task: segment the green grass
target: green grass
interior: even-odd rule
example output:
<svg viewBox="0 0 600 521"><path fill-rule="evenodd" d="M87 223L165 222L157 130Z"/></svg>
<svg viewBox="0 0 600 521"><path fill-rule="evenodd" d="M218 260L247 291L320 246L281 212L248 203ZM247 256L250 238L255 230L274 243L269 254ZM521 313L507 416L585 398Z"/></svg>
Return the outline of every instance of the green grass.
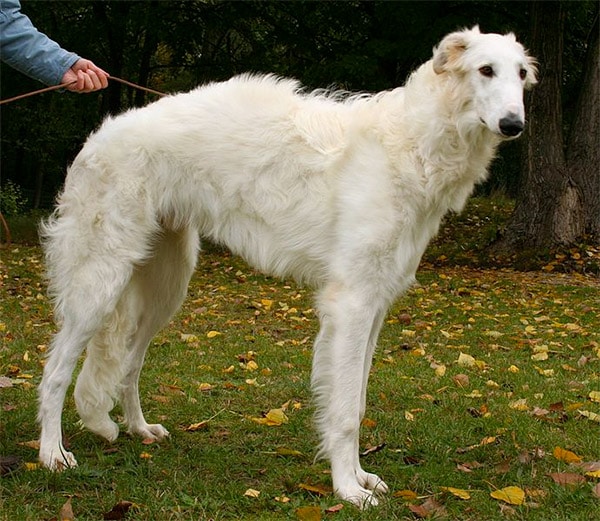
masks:
<svg viewBox="0 0 600 521"><path fill-rule="evenodd" d="M40 380L44 354L54 328L42 278L43 266L39 247L16 245L0 250L0 376L8 377L12 387L0 387L0 456L18 456L23 464L0 478L0 520L48 520L56 517L70 496L76 520L98 520L122 499L135 503L126 520L296 520L298 507L320 506L324 520L415 520L408 501L390 494L378 508L362 513L349 505L333 515L323 511L340 502L331 495L319 496L299 488L300 484L331 486L327 465L313 460L317 437L313 428L309 380L312 340L318 328L310 290L262 276L228 253L212 248L202 256L183 309L153 341L142 376L141 397L148 421L161 421L172 433L168 442L147 445L124 434L112 445L79 428L71 393L64 410L64 432L81 466L57 475L28 464L36 461L38 451L26 445L37 439L36 387ZM393 492L408 490L417 493L416 506L432 496L445 508L445 520L587 520L596 517L600 501L591 493L599 479L590 477L574 488L554 484L547 473L571 472L583 475L583 471L552 456L556 446L573 451L585 461L600 461L600 424L583 417L578 411L600 412L600 404L590 399L590 391L600 391L599 279L582 275L475 268L450 262L474 242L485 243L500 219L497 215L476 216L481 224L473 234L473 211L432 246L418 275L420 284L390 310L374 362L369 393L368 420L361 433L361 449L386 444L363 458L363 467L384 477ZM526 502L509 513L489 492L512 484L526 490ZM288 402L289 423L272 427L257 424L250 419ZM463 501L441 490L447 486L468 490L472 498ZM473 366L458 365L461 352L477 360ZM239 364L253 356L258 368L252 372ZM547 349L548 360L532 361L532 356ZM204 427L191 433L186 427L208 419ZM248 488L261 491L258 499L243 496ZM463 388L455 380L459 374L469 377ZM204 383L213 385L210 391L199 390ZM534 416L535 406L548 411ZM285 495L287 504L274 500Z"/></svg>

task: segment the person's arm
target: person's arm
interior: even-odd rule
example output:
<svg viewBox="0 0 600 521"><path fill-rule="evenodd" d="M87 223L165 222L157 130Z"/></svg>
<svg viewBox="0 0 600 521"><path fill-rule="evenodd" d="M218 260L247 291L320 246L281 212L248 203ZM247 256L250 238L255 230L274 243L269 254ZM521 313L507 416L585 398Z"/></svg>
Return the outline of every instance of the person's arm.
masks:
<svg viewBox="0 0 600 521"><path fill-rule="evenodd" d="M26 75L49 85L56 85L61 83L65 73L81 58L76 54L62 49L58 44L36 29L28 17L20 12L20 2L13 0L0 0L0 58L9 65Z"/></svg>

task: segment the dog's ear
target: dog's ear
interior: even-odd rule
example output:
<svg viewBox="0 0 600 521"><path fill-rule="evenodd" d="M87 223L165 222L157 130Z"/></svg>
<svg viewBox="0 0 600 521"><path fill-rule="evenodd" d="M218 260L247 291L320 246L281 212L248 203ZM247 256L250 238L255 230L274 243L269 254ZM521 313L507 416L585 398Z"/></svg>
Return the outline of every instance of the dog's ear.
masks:
<svg viewBox="0 0 600 521"><path fill-rule="evenodd" d="M538 83L537 77L538 69L538 63L536 59L530 56L525 52L527 63L527 68L526 66L527 73L525 81L525 89L530 89Z"/></svg>
<svg viewBox="0 0 600 521"><path fill-rule="evenodd" d="M479 27L475 26L470 30L465 30L447 35L434 50L433 59L433 68L436 74L440 74L453 68L458 64L462 55L467 48L471 39L474 34L480 34Z"/></svg>

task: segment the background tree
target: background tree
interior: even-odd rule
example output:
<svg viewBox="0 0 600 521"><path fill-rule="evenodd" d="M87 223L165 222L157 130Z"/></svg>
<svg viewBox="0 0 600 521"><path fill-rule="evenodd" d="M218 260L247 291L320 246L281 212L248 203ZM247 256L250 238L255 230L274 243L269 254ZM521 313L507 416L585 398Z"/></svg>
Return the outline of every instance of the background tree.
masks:
<svg viewBox="0 0 600 521"><path fill-rule="evenodd" d="M574 118L563 118L563 70L565 10L561 2L535 2L531 3L531 52L540 62L539 85L530 93L528 102L529 124L526 131L523 176L514 211L500 247L508 250L537 249L570 244L584 236L596 242L600 241L600 130L600 103L598 39L598 8L596 3L595 13L585 6L588 19L593 20L586 44L587 52L582 77L575 75L581 86L573 112ZM566 149L563 129L570 120L570 129Z"/></svg>
<svg viewBox="0 0 600 521"><path fill-rule="evenodd" d="M598 46L587 39L589 31L596 2L546 2L460 1L394 2L385 1L277 2L248 1L244 2L189 0L118 2L74 0L48 3L23 0L23 9L38 27L66 47L90 58L112 74L166 92L177 92L246 71L272 72L297 78L309 88L332 87L369 92L400 86L413 69L431 56L431 49L447 32L479 23L484 32L515 32L530 48L533 41L529 41L529 12L538 7L534 18L547 17L561 8L569 22L561 29L560 17L537 24L534 36L538 42L543 81L533 93L534 112L528 118L540 139L529 147L532 152L547 150L543 157L551 177L535 184L535 175L518 184L522 164L520 141L504 145L482 192L498 190L523 197L515 216L523 215L522 223L509 228L506 239L536 236L560 213L542 203L534 221L540 226L528 229L526 210L537 207L527 199L533 190L566 203L579 200L587 223L596 218L596 227L585 223L584 230L597 230L598 209L597 180L590 171L597 165L597 119L589 117L594 106L597 114L597 67L586 65L588 88L581 91L581 72L587 50ZM51 93L3 106L1 145L2 183L9 179L21 187L33 207L49 208L63 181L66 169L88 135L108 113L114 113L155 100L152 96L112 82L107 91L83 96ZM2 65L1 98L40 88L38 84ZM549 102L555 116L552 141L543 138L548 128L542 118L550 111ZM557 52L543 48L551 28ZM575 191L565 192L565 170ZM568 138L567 154L562 154L562 131ZM552 84L553 93L547 99L542 93ZM561 56L567 66L552 61ZM539 162L532 156L528 162L534 166ZM588 60L599 59L588 52ZM566 118L559 115L562 105Z"/></svg>

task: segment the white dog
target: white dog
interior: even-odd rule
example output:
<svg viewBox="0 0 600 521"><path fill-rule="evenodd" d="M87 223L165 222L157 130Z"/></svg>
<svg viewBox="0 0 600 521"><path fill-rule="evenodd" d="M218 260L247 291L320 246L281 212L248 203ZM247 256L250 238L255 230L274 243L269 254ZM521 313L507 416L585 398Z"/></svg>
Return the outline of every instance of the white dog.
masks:
<svg viewBox="0 0 600 521"><path fill-rule="evenodd" d="M321 329L315 341L312 380L317 406L316 421L321 438L320 454L331 462L333 486L338 496L361 507L378 503L374 496L388 490L382 479L363 470L359 462L359 428L365 409L367 383L373 353L388 306L412 284L421 256L448 209L460 210L477 182L481 181L500 141L519 135L524 127L523 90L536 82L533 61L512 35L481 34L477 27L448 35L434 51L433 58L413 73L405 87L371 96L350 96L324 92L304 93L297 82L269 76L245 75L172 96L106 121L89 139L70 168L55 214L43 227L50 287L61 326L53 341L40 386L41 463L54 470L77 465L74 456L61 445L61 410L78 356L87 348L87 356L75 389L76 406L86 427L112 441L120 430L108 415L116 400L121 401L128 430L145 438L161 439L169 434L163 426L145 422L138 394L138 378L149 341L179 308L196 263L201 235L223 244L264 272L283 277L291 276L316 287Z"/></svg>

